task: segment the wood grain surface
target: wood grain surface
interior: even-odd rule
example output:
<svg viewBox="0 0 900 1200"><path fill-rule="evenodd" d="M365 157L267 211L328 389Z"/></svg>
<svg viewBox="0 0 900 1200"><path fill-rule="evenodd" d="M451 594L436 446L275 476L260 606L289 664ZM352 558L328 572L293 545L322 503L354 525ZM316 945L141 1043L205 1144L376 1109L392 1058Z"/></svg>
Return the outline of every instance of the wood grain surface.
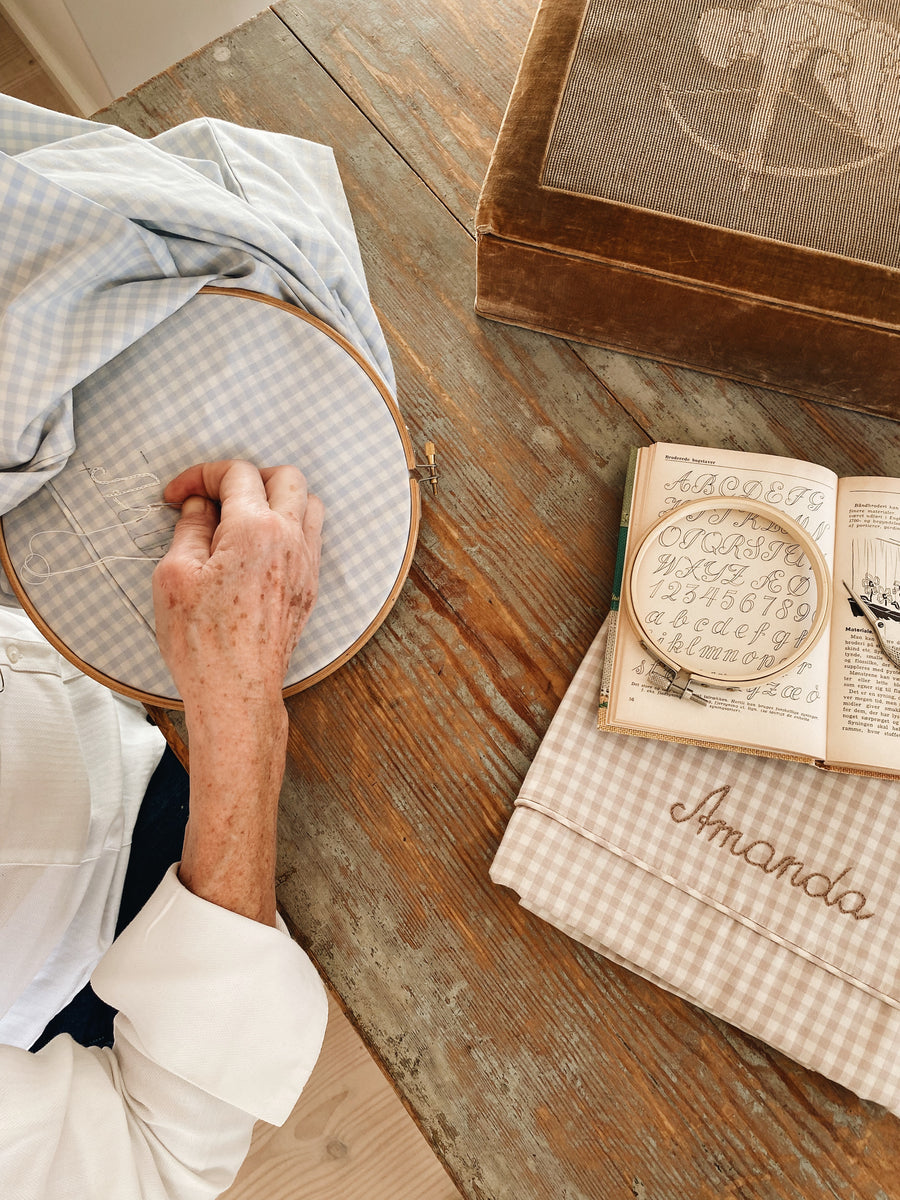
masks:
<svg viewBox="0 0 900 1200"><path fill-rule="evenodd" d="M232 1186L222 1194L221 1200L460 1200L458 1192L412 1121L331 995L324 1046L309 1081L288 1120L279 1128L259 1122L255 1128L250 1151Z"/></svg>
<svg viewBox="0 0 900 1200"><path fill-rule="evenodd" d="M279 898L298 939L310 950L466 1196L502 1200L739 1200L817 1200L818 1196L894 1200L900 1195L900 1124L895 1118L580 946L518 908L514 896L491 885L487 872L528 764L608 606L625 466L630 445L663 438L809 457L842 471L900 474L897 424L483 321L474 316L474 203L534 11L524 0L437 0L413 7L394 0L306 0L281 5L161 75L99 116L146 136L203 113L332 144L355 221L372 294L397 368L400 406L418 449L433 438L442 475L438 500L423 497L422 528L410 577L392 614L370 643L337 674L289 702L292 740L281 813Z"/></svg>
<svg viewBox="0 0 900 1200"><path fill-rule="evenodd" d="M0 12L0 91L39 106L73 115L79 115L73 104L54 83L20 36Z"/></svg>

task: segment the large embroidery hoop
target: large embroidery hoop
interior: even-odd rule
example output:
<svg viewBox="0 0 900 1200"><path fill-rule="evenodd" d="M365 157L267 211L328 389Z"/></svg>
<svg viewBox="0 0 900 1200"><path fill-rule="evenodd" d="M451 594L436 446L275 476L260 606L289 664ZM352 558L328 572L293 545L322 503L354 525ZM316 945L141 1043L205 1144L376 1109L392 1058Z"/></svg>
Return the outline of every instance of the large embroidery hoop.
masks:
<svg viewBox="0 0 900 1200"><path fill-rule="evenodd" d="M3 517L0 527L0 559L17 598L41 632L74 666L113 689L157 708L183 707L154 641L151 582L154 565L167 546L178 513L161 503L166 480L194 462L241 456L264 466L287 462L299 466L327 507L319 599L285 676L285 696L306 689L341 667L372 637L390 611L409 572L420 522L420 503L413 448L394 399L373 368L345 338L297 307L267 296L238 289L208 287L75 389L75 452L53 481Z"/></svg>

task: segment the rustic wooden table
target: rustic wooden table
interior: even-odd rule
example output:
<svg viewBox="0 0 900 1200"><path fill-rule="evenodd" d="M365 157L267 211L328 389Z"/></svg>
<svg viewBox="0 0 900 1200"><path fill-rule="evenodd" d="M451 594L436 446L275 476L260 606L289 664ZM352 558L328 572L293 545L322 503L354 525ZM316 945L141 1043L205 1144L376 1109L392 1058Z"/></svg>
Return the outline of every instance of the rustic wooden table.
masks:
<svg viewBox="0 0 900 1200"><path fill-rule="evenodd" d="M467 1197L519 1200L892 1198L900 1197L900 1121L603 959L517 908L514 896L490 884L487 872L524 773L580 659L607 611L628 448L657 438L809 457L844 473L900 473L900 425L487 322L474 317L474 207L535 9L535 0L302 0L287 0L151 81L99 116L146 136L204 114L332 144L355 219L371 290L396 364L401 406L417 447L435 439L443 475L438 500L424 496L421 535L410 578L387 622L369 645L335 675L292 700L290 755L282 808L279 893L285 912Z"/></svg>

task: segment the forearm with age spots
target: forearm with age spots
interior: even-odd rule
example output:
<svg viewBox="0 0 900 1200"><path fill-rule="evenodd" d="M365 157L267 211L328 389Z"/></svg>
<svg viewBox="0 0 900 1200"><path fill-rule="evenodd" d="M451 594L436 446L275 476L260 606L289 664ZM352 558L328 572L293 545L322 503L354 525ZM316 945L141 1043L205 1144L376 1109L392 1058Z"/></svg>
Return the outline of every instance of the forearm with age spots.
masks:
<svg viewBox="0 0 900 1200"><path fill-rule="evenodd" d="M273 925L275 920L275 850L278 801L285 760L287 736L287 715L280 698L274 702L240 710L228 725L220 711L210 716L187 712L191 762L190 814L179 873L180 882L200 897L249 918Z"/></svg>
<svg viewBox="0 0 900 1200"><path fill-rule="evenodd" d="M167 486L165 499L182 507L170 549L155 570L153 583L157 639L185 706L191 757L190 813L179 876L184 885L203 899L259 921L275 924L274 880L277 807L285 760L288 723L281 692L288 661L316 599L323 515L321 501L308 494L304 476L293 466L257 469L248 463L225 461L191 467Z"/></svg>

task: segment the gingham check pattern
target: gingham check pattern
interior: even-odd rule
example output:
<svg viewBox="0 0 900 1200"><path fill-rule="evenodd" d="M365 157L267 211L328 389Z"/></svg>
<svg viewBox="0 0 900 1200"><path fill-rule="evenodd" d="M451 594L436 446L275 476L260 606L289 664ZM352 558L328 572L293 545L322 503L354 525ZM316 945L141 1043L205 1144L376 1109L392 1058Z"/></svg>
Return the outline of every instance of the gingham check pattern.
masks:
<svg viewBox="0 0 900 1200"><path fill-rule="evenodd" d="M162 485L190 463L239 456L267 464L294 462L327 507L319 599L292 661L286 684L304 679L331 664L366 630L385 604L400 572L410 533L412 512L409 471L399 431L381 393L352 356L330 336L291 313L250 299L204 293L193 299L75 389L75 452L59 475L3 518L7 546L17 575L42 619L79 658L112 680L160 697L178 698L155 644L151 580L154 563L168 546L177 513L147 506L162 502Z"/></svg>
<svg viewBox="0 0 900 1200"><path fill-rule="evenodd" d="M35 606L52 631L84 662L110 679L162 698L178 698L155 646L149 577L171 534L175 514L130 507L117 480L135 479L134 505L160 502L162 483L193 462L228 456L298 464L328 509L319 601L285 680L294 684L325 668L352 646L382 611L399 574L411 531L412 509L408 468L399 431L380 392L352 356L330 336L267 304L197 294L205 284L235 287L287 300L344 336L393 392L394 382L388 351L369 299L353 226L330 148L204 118L145 141L116 128L54 113L0 95L0 511L12 558Z"/></svg>
<svg viewBox="0 0 900 1200"><path fill-rule="evenodd" d="M896 883L900 851L896 783L821 772L808 766L616 734L597 729L598 696L607 634L604 626L581 665L527 775L491 870L492 879L517 891L523 905L602 954L773 1045L796 1060L900 1114L900 900ZM788 854L805 865L793 878L815 871L822 877L807 886L815 894L847 867L843 880L826 893L831 900L853 890L841 904L849 910L866 898L858 917L791 883L792 873L767 872L750 863L768 859L772 847L771 865ZM705 796L729 785L713 820L722 819L744 839L730 841L696 819L673 820L691 813ZM757 842L748 859L734 853ZM710 812L715 796L698 813Z"/></svg>
<svg viewBox="0 0 900 1200"><path fill-rule="evenodd" d="M180 307L206 283L240 287L292 301L347 338L373 365L391 389L393 376L387 349L369 298L351 219L330 148L283 135L246 129L205 117L145 141L115 127L55 114L0 94L0 512L5 512L54 476L72 453L72 388Z"/></svg>

